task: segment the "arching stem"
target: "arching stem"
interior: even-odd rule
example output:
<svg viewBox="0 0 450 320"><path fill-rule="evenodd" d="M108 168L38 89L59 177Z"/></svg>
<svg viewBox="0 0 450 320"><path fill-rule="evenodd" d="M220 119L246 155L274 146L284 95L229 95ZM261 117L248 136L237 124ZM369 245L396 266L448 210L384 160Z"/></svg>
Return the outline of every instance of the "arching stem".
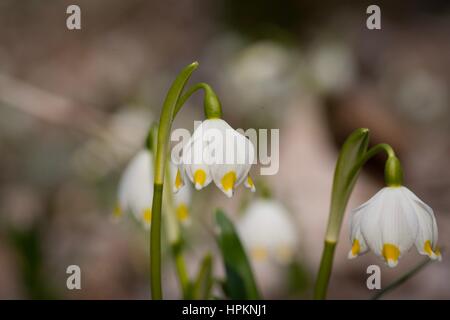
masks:
<svg viewBox="0 0 450 320"><path fill-rule="evenodd" d="M222 113L220 103L216 95L209 85L205 83L200 83L190 88L186 93L182 95L183 90L193 71L198 67L198 63L194 62L183 69L172 84L165 99L160 116L156 150L154 174L154 186L152 210L152 216L150 236L150 263L151 291L153 299L163 299L161 276L161 212L163 193L164 180L168 159L171 129L174 118L190 96L197 90L202 89L205 91L204 100L204 109L206 118L220 118Z"/></svg>
<svg viewBox="0 0 450 320"><path fill-rule="evenodd" d="M331 200L330 211L323 252L314 290L314 299L325 299L333 264L334 252L339 236L346 207L360 171L366 162L381 151L385 151L388 157L385 168L385 179L387 184L392 186L401 184L402 177L400 164L391 146L383 143L375 146L367 151L368 141L368 129L358 129L351 134L344 143L341 149L337 162L334 176Z"/></svg>
<svg viewBox="0 0 450 320"><path fill-rule="evenodd" d="M152 214L150 236L150 268L151 290L152 298L158 300L163 298L161 278L161 213L163 189L165 171L166 159L169 147L169 139L175 108L186 83L194 70L198 67L198 63L194 62L183 69L173 83L167 94L163 105L159 122L155 162L154 187L152 209Z"/></svg>

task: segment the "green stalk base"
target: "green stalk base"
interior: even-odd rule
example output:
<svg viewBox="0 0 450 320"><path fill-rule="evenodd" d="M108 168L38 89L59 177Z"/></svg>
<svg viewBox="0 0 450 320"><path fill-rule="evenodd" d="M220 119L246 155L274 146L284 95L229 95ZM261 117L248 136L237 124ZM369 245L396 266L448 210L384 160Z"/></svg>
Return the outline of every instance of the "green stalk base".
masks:
<svg viewBox="0 0 450 320"><path fill-rule="evenodd" d="M322 255L320 267L316 282L314 293L314 300L322 300L326 299L326 295L329 281L332 269L333 263L334 253L336 245L336 242L331 242L325 241L324 248Z"/></svg>
<svg viewBox="0 0 450 320"><path fill-rule="evenodd" d="M152 214L150 236L150 269L151 287L151 291L152 299L157 300L162 300L161 268L161 209L162 203L163 185L154 183L154 192L152 210Z"/></svg>

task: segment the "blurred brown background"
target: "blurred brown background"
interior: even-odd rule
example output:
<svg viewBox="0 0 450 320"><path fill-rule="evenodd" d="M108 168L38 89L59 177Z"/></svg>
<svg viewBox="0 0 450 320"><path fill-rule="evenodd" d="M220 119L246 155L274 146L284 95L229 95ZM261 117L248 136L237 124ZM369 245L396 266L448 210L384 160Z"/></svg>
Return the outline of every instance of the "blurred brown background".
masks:
<svg viewBox="0 0 450 320"><path fill-rule="evenodd" d="M382 30L367 30L367 1L206 1L169 1L116 0L74 1L0 0L0 298L52 298L59 299L148 298L148 234L131 222L111 223L110 214L115 202L117 181L125 164L142 144L151 121L156 119L170 82L183 66L195 60L201 64L193 79L209 82L217 91L224 107L224 118L237 128L280 128L280 172L275 176L258 178L272 189L275 198L289 208L298 223L300 238L296 288L292 289L280 274L256 272L264 294L268 298L309 298L320 256L327 217L334 164L340 144L351 131L361 126L371 129L371 143L387 142L393 145L404 165L406 185L434 209L439 226L441 246L450 250L450 172L448 165L450 154L450 13L448 1L411 1L381 2ZM329 298L367 299L374 294L366 288L366 266L377 263L382 269L382 286L387 284L414 266L421 259L414 249L402 259L398 268L389 269L371 253L352 261L346 259L349 246L346 218L336 257ZM252 198L241 189L233 200L227 200L217 189L209 188L194 196L194 224L186 233L191 240L188 253L191 273L205 249L216 250L213 239L204 226L211 223L213 207L223 206L231 216L236 216L241 203ZM443 262L430 264L415 277L385 297L412 299L450 299L450 262L445 251ZM350 202L351 208L365 201L383 185L383 156L370 162L361 176ZM192 120L202 118L201 100L196 96L180 114L174 126L192 129ZM66 27L66 8L70 3L81 6L82 30L69 32ZM66 266L76 264L82 268L82 291L66 290ZM170 261L166 261L164 271L167 298L180 298ZM221 275L220 258L216 256L217 274Z"/></svg>

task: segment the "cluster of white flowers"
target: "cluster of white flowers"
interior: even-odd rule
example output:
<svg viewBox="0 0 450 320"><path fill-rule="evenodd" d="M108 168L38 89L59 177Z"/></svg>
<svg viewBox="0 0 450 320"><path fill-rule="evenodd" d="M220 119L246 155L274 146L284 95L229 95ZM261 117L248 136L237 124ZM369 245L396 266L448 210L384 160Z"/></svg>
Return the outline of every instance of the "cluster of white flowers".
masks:
<svg viewBox="0 0 450 320"><path fill-rule="evenodd" d="M351 238L352 247L347 257L351 259L366 252L370 249L377 255L383 258L389 267L395 267L400 257L414 245L420 253L441 261L441 255L437 244L438 232L433 210L404 186L389 186L382 189L368 201L353 211L350 221L351 225ZM251 141L220 119L206 119L196 128L192 136L182 149L182 155L177 166L171 164L171 185L177 216L180 222L189 222L189 206L191 201L192 187L184 183L187 177L198 191L212 182L229 197L233 195L235 188L242 183L248 188L255 192L255 187L249 173L254 157L254 147ZM239 223L238 228L244 244L255 261L273 258L279 262L287 262L291 260L298 240L297 231L283 207L276 202L268 200L259 200L252 203ZM130 212L147 227L150 227L153 192L153 155L148 149L143 149L133 158L127 167L120 181L118 195L118 203L114 213L119 216L124 212Z"/></svg>

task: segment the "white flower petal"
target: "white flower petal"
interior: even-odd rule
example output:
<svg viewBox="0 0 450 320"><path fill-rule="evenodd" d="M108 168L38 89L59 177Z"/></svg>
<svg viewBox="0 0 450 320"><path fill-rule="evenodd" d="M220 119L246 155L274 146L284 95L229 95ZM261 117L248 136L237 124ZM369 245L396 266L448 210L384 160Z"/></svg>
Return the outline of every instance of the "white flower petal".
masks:
<svg viewBox="0 0 450 320"><path fill-rule="evenodd" d="M182 165L187 176L194 185L197 190L199 190L207 186L212 180L212 178L210 170L210 166L204 163L193 163L186 159L192 158L193 150L188 146L185 153L183 155L183 162L186 164ZM197 149L197 156L204 157L202 150L201 155Z"/></svg>
<svg viewBox="0 0 450 320"><path fill-rule="evenodd" d="M253 180L250 176L251 175L247 175L247 177L244 181L244 186L249 189L252 191L250 192L256 192L256 188Z"/></svg>
<svg viewBox="0 0 450 320"><path fill-rule="evenodd" d="M151 153L147 150L141 150L130 162L124 171L119 183L118 198L119 205L121 210L131 212L138 220L147 224L148 226L150 223L151 212L153 193L153 161Z"/></svg>
<svg viewBox="0 0 450 320"><path fill-rule="evenodd" d="M382 254L389 266L393 267L397 264L398 260L404 252L408 251L413 245L417 236L418 224L417 219L413 212L408 207L408 201L402 195L400 188L389 188L385 193L385 200L384 198L385 208L380 216L380 224L382 233L383 245L383 250Z"/></svg>
<svg viewBox="0 0 450 320"><path fill-rule="evenodd" d="M210 142L208 139L208 131L210 131L212 127L210 120L205 120L197 127L192 136L183 148L182 162L185 173L194 185L197 190L199 190L207 186L212 180L210 169L210 152L208 146Z"/></svg>
<svg viewBox="0 0 450 320"><path fill-rule="evenodd" d="M418 232L415 243L417 249L420 254L429 256L433 260L441 258L437 248L437 236L438 238L437 224L434 215L433 210L423 202L408 189L407 188L403 188L404 197L409 199L410 210L415 213L418 221Z"/></svg>
<svg viewBox="0 0 450 320"><path fill-rule="evenodd" d="M381 256L382 252L383 244L381 235L380 216L381 212L384 208L383 207L383 202L382 197L385 192L385 188L383 188L375 195L368 201L361 206L355 210L363 210L363 214L361 217L361 232L366 242L369 247L376 255Z"/></svg>
<svg viewBox="0 0 450 320"><path fill-rule="evenodd" d="M176 193L182 188L183 188L185 184L186 174L182 165L178 166L174 165L171 161L170 166L170 173L172 189L173 192Z"/></svg>
<svg viewBox="0 0 450 320"><path fill-rule="evenodd" d="M361 219L363 211L359 210L360 211L354 211L351 218L350 223L350 239L352 247L348 254L348 258L351 259L355 258L359 255L361 255L368 251L368 247L364 238L361 232Z"/></svg>
<svg viewBox="0 0 450 320"><path fill-rule="evenodd" d="M233 189L243 182L247 177L254 158L254 147L250 140L235 130L230 127L224 135L222 141L216 141L214 144L210 145L211 150L214 150L218 153L224 155L222 161L214 163L211 170L214 182L223 192L229 196L233 195Z"/></svg>

